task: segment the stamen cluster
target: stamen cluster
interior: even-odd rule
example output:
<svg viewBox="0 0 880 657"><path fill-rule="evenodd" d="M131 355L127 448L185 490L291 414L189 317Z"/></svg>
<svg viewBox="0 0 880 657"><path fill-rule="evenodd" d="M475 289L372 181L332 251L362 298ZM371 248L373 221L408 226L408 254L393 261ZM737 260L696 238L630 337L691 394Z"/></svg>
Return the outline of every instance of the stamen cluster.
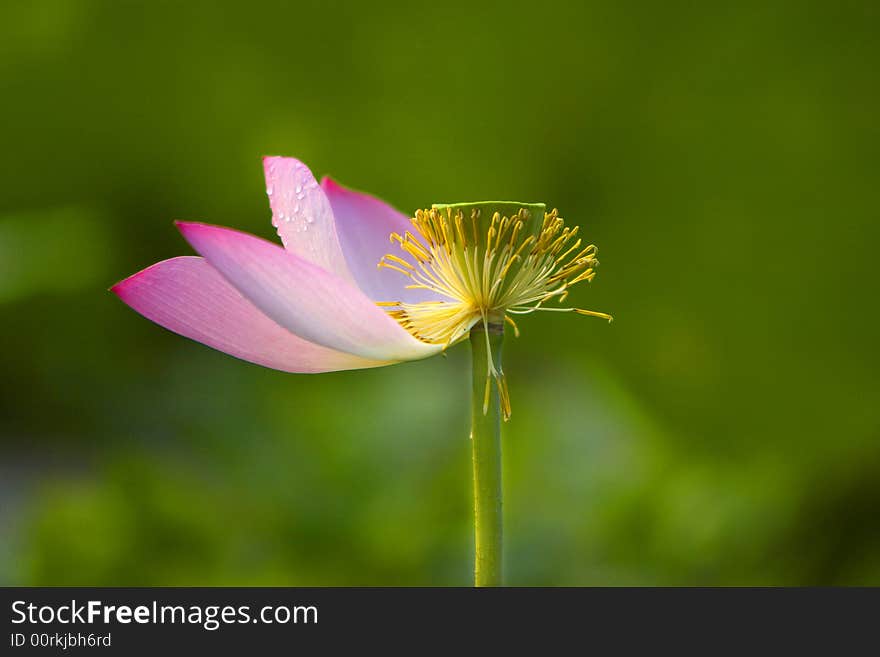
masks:
<svg viewBox="0 0 880 657"><path fill-rule="evenodd" d="M466 212L447 206L417 211L412 219L414 230L390 236L410 259L391 254L383 257L378 266L398 271L412 280L408 288L430 290L447 299L414 303L389 300L380 304L404 327L422 341L447 347L464 338L477 322L506 321L516 327L509 315L530 313L539 310L571 311L611 319L609 315L571 308L543 308L542 304L554 298L564 301L571 286L595 276L597 248L593 245L582 246L577 227L569 228L555 209L539 219L526 207L508 216L495 211L486 222L479 207Z"/></svg>

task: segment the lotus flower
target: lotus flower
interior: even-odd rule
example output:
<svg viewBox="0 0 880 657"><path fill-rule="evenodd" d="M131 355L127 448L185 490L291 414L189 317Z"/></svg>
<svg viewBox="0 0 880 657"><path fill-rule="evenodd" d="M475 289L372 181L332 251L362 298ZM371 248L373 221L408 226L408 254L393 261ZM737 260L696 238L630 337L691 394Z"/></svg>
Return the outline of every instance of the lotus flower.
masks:
<svg viewBox="0 0 880 657"><path fill-rule="evenodd" d="M482 586L501 584L501 464L500 417L510 418L510 404L501 364L501 344L505 322L519 332L512 316L546 310L612 318L607 314L573 308L547 307L546 302L565 300L571 285L595 277L596 246L583 246L576 227L568 228L555 210L546 214L544 205L500 202L435 205L408 217L374 197L342 187L327 177L319 184L305 165L292 158L265 157L266 189L282 246L232 229L199 223L177 222L178 228L201 257L185 256L162 261L118 283L111 290L136 311L172 331L239 358L278 370L309 373L373 367L428 357L470 336L473 353L472 439L475 523L475 585Z"/></svg>
<svg viewBox="0 0 880 657"><path fill-rule="evenodd" d="M458 213L457 233L444 228L446 214L437 209L418 212L413 220L377 198L344 187L325 176L319 185L306 165L293 158L269 157L264 158L266 185L275 227L284 247L234 229L192 222L177 222L178 229L201 257L183 256L162 261L116 284L111 290L137 312L169 330L239 358L282 371L309 373L376 367L431 356L466 337L469 329L496 314L530 312L552 296L562 296L570 285L593 276L595 246L583 248L565 269L559 256L577 231L564 228L554 212L535 225L549 224L553 230L523 230L516 207L511 217L496 217L487 246L483 234L470 241L483 243L485 264L464 256L469 240L462 232L462 214ZM400 256L389 253L389 239L400 246ZM487 373L502 381L500 372L494 367ZM509 278L510 291L495 283ZM534 253L516 267L529 247Z"/></svg>

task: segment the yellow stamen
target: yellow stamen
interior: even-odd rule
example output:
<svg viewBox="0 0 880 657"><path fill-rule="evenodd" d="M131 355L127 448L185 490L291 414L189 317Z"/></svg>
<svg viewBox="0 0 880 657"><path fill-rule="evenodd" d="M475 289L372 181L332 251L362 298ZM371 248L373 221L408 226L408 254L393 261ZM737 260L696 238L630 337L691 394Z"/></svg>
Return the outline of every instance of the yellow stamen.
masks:
<svg viewBox="0 0 880 657"><path fill-rule="evenodd" d="M388 263L383 260L376 265L380 268L386 268L394 270L399 272L407 276L411 276L410 272L406 271L406 270L394 265Z"/></svg>
<svg viewBox="0 0 880 657"><path fill-rule="evenodd" d="M517 325L513 319L509 315L505 315L505 322L510 324L513 328L515 337L520 337L520 332Z"/></svg>
<svg viewBox="0 0 880 657"><path fill-rule="evenodd" d="M390 254L388 254L383 257L384 260L386 258L397 264L398 264L411 271L415 271L415 267L405 260L397 256Z"/></svg>
<svg viewBox="0 0 880 657"><path fill-rule="evenodd" d="M593 311L586 310L582 309L575 308L572 310L576 313L581 315L592 316L608 320L609 322L613 321L613 317L609 314Z"/></svg>
<svg viewBox="0 0 880 657"><path fill-rule="evenodd" d="M512 412L511 407L508 388L505 375L501 373L496 377L496 381L499 392L499 398L501 406L502 416L505 421L509 420Z"/></svg>

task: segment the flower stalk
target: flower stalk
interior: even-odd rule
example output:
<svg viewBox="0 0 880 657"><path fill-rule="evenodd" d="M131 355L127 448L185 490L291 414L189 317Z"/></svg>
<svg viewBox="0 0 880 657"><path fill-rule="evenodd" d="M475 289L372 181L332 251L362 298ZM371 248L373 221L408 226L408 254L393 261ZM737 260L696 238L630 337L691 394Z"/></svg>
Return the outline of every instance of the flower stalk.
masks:
<svg viewBox="0 0 880 657"><path fill-rule="evenodd" d="M486 376L491 363L500 372L504 322L503 318L490 317L486 322L479 322L470 330L470 340L472 351L472 425L471 429L473 469L475 532L475 551L474 582L477 587L501 586L502 582L502 457L500 433L501 410L499 388L499 381ZM488 404L485 398L488 390Z"/></svg>

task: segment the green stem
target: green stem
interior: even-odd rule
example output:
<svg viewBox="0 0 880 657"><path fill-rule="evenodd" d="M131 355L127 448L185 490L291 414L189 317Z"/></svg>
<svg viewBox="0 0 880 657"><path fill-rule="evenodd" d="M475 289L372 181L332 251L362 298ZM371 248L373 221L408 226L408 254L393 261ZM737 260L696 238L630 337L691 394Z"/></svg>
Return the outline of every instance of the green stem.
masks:
<svg viewBox="0 0 880 657"><path fill-rule="evenodd" d="M503 336L503 323L488 323L488 342L485 328L482 321L471 330L470 339L472 350L472 443L475 521L475 587L498 586L502 585L502 503L501 470L500 411L498 387L494 381L489 382L491 390L487 412L483 411L490 353L496 369L501 371L501 351Z"/></svg>

